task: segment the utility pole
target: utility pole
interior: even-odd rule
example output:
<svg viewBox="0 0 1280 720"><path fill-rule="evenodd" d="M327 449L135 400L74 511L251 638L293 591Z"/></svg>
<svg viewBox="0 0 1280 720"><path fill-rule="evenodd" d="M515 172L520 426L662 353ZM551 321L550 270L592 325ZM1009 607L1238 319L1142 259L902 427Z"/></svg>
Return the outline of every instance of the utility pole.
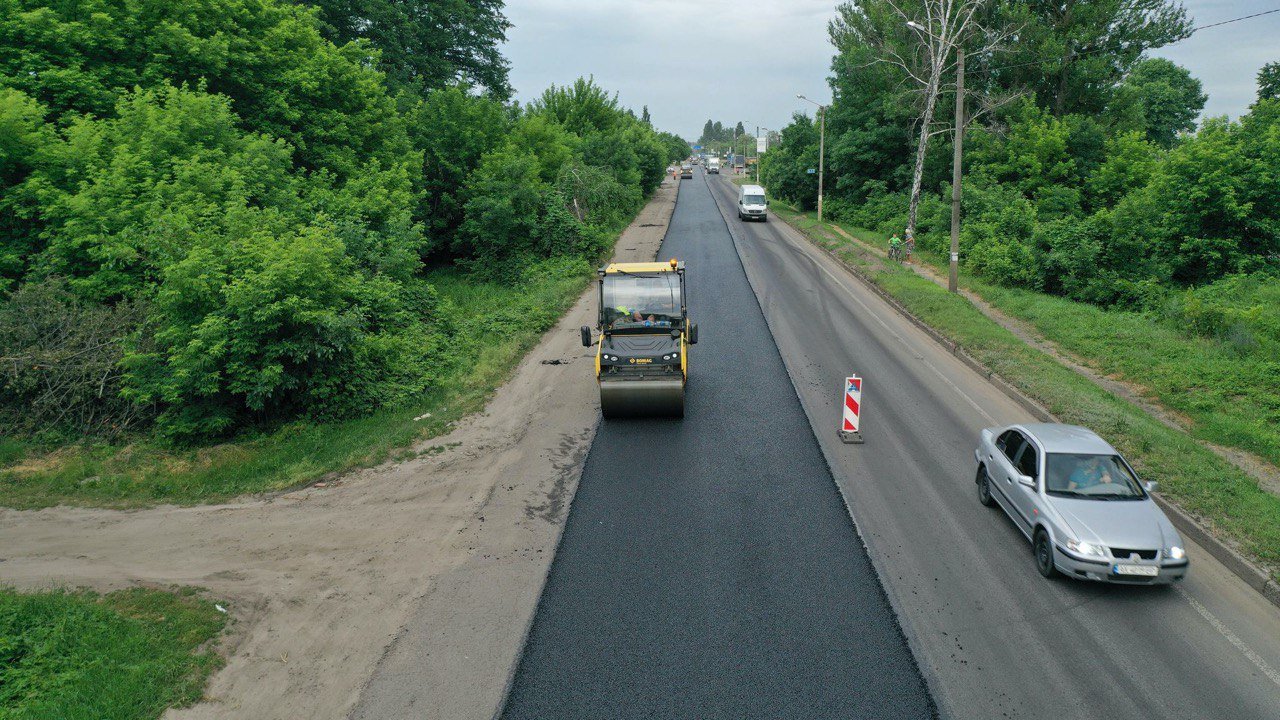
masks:
<svg viewBox="0 0 1280 720"><path fill-rule="evenodd" d="M825 142L825 112L829 106L818 103L799 93L796 97L815 105L819 108L820 128L820 146L819 151L818 188L817 209L818 221L821 222L823 217L824 164L825 152L824 148Z"/></svg>
<svg viewBox="0 0 1280 720"><path fill-rule="evenodd" d="M827 106L820 106L820 137L818 201L817 206L818 222L821 223L823 219L824 170L824 164L825 152L824 148L825 138L825 114Z"/></svg>
<svg viewBox="0 0 1280 720"><path fill-rule="evenodd" d="M755 126L755 184L760 184L760 126Z"/></svg>
<svg viewBox="0 0 1280 720"><path fill-rule="evenodd" d="M955 122L953 147L953 176L949 273L949 291L955 294L958 290L958 270L962 168L962 150L964 129L965 99L964 93L965 57L963 48L957 47L957 87L955 107Z"/></svg>

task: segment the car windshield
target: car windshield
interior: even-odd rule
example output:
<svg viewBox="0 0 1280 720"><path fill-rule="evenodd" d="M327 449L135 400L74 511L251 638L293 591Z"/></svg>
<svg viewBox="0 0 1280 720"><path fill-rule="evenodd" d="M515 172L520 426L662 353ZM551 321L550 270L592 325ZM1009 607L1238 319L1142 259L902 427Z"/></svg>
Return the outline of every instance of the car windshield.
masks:
<svg viewBox="0 0 1280 720"><path fill-rule="evenodd" d="M1046 465L1046 492L1053 495L1101 500L1132 500L1145 498L1145 494L1136 478L1118 455L1048 453Z"/></svg>
<svg viewBox="0 0 1280 720"><path fill-rule="evenodd" d="M611 330L635 330L643 332L658 328L668 330L681 324L681 304L679 279L674 272L637 274L625 273L611 273L605 276L602 291L605 327Z"/></svg>
<svg viewBox="0 0 1280 720"><path fill-rule="evenodd" d="M763 195L745 195L742 202L747 205L762 205L765 203L765 199Z"/></svg>

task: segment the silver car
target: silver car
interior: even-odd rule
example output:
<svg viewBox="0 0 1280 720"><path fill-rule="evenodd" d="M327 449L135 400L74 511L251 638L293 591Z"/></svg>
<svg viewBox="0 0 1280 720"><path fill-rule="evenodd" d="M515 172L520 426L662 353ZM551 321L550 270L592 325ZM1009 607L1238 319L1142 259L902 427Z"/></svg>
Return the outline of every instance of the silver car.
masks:
<svg viewBox="0 0 1280 720"><path fill-rule="evenodd" d="M1183 579L1189 567L1182 538L1150 496L1156 483L1141 483L1130 466L1113 447L1087 428L1062 424L1026 424L982 430L976 453L979 502L986 506L999 505L1033 544L1036 567L1047 579L1062 575L1075 578L1129 584L1163 584Z"/></svg>

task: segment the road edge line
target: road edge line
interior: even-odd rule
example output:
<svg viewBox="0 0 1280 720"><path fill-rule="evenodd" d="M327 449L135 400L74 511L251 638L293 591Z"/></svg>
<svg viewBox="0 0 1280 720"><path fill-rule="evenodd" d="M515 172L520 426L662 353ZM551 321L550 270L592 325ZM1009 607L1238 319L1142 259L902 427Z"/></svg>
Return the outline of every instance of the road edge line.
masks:
<svg viewBox="0 0 1280 720"><path fill-rule="evenodd" d="M836 465L825 446L818 437L818 431L809 415L786 358L779 348L768 315L760 301L760 297L742 258L738 235L704 172L703 178L734 245L734 249L777 351L787 371L788 380L805 415L830 477L844 507L847 516L876 576L877 583L894 614L894 621L907 643L915 666L925 683L934 717L940 720L952 720L956 717L949 706L943 704L938 698L944 697L941 682L933 668L920 661L924 654L917 633L903 621L904 614L900 600L890 584L885 582L886 575L879 563L877 556L854 516L849 498L837 478Z"/></svg>
<svg viewBox="0 0 1280 720"><path fill-rule="evenodd" d="M833 259L856 279L878 295L906 319L976 372L983 376L1003 393L1043 422L1059 422L1058 418L1040 404L973 357L959 344L918 317L858 268L852 265L827 248L821 246L795 225L775 214L774 216L793 229L813 247ZM1226 568L1276 607L1280 608L1280 586L1263 570L1224 541L1216 537L1211 530L1174 503L1153 493L1152 499L1168 514L1171 521L1180 532L1190 537L1223 564ZM1141 407L1133 406L1145 413Z"/></svg>
<svg viewBox="0 0 1280 720"><path fill-rule="evenodd" d="M521 633L519 648L508 671L501 695L501 699L492 716L492 720L500 720L505 711L515 679L524 657L533 627L540 610L548 579L558 557L567 525L580 485L582 474L601 422L602 418L598 415L592 429L591 440L581 463L577 469L577 480L574 484L572 494L565 506L564 522L559 524L550 561L548 562L537 592L538 599ZM665 244L675 210L678 205L680 184L676 183L675 196L667 216L662 238L655 253L655 259ZM644 208L640 209L632 223L636 222ZM619 234L618 241L620 243L625 230ZM583 294L589 294L593 288L589 287ZM615 244L614 254L618 250Z"/></svg>

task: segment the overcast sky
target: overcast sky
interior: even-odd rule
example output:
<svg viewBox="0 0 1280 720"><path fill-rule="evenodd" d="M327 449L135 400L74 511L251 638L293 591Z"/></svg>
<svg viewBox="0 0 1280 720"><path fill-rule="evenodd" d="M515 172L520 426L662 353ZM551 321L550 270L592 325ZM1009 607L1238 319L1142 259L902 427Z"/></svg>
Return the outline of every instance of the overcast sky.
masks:
<svg viewBox="0 0 1280 720"><path fill-rule="evenodd" d="M600 85L618 93L622 103L638 111L647 103L656 126L696 140L707 118L775 129L785 125L794 110L814 109L794 97L798 92L825 103L830 91L826 83L834 50L826 37L837 0L508 0L506 14L513 24L504 52L512 64L511 79L521 102L535 98L547 85L569 83L579 76L594 75ZM1205 113L1238 116L1255 97L1255 74L1263 63L1280 59L1280 12L1269 16L1201 31L1187 41L1153 52L1183 65L1202 81L1209 98ZM1280 0L1187 0L1185 4L1198 26L1280 6Z"/></svg>

